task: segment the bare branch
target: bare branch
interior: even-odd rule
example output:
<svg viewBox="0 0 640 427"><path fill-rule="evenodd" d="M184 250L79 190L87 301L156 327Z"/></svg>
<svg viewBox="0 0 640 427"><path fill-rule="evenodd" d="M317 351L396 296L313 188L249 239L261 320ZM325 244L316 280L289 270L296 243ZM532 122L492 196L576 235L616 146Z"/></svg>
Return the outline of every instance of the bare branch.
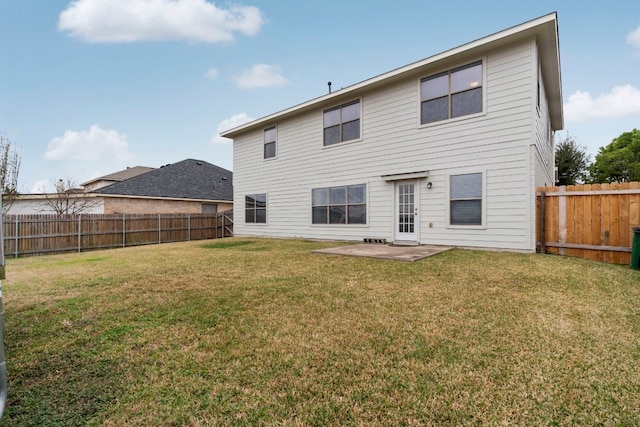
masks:
<svg viewBox="0 0 640 427"><path fill-rule="evenodd" d="M49 209L42 209L54 211L57 215L71 215L83 213L92 209L100 205L101 201L95 198L93 194L86 193L71 180L65 181L61 179L56 181L52 180L56 193L48 193L43 189L43 194L45 198L45 206Z"/></svg>
<svg viewBox="0 0 640 427"><path fill-rule="evenodd" d="M11 140L0 134L0 188L2 191L3 209L3 213L6 213L12 205L18 195L18 178L21 160L16 147Z"/></svg>

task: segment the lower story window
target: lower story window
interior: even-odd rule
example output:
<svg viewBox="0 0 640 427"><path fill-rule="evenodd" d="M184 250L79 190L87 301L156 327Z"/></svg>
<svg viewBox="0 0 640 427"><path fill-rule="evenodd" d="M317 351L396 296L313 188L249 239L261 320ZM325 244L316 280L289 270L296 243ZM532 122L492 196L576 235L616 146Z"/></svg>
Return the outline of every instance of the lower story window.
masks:
<svg viewBox="0 0 640 427"><path fill-rule="evenodd" d="M470 173L472 174L450 175L450 225L482 225L482 173Z"/></svg>
<svg viewBox="0 0 640 427"><path fill-rule="evenodd" d="M245 195L245 223L266 223L266 193L261 194Z"/></svg>
<svg viewBox="0 0 640 427"><path fill-rule="evenodd" d="M366 184L320 188L312 189L312 224L366 224Z"/></svg>

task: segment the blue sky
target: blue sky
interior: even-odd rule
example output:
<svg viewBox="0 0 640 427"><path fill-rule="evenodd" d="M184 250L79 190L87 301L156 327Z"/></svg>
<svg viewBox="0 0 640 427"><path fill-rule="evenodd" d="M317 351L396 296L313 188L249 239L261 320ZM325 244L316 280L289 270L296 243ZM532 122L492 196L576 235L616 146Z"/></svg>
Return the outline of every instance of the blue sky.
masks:
<svg viewBox="0 0 640 427"><path fill-rule="evenodd" d="M193 157L232 170L232 142L217 137L219 132L253 118L257 118L323 95L330 80L336 90L554 11L558 13L565 121L565 128L559 136L572 135L594 157L598 149L622 133L640 127L640 1L610 1L595 7L580 1L550 1L522 2L500 1L470 2L391 1L291 1L241 0L233 3L193 0L0 0L0 132L18 146L21 159L19 186L21 192L39 192L57 178L80 183L134 165L158 167Z"/></svg>

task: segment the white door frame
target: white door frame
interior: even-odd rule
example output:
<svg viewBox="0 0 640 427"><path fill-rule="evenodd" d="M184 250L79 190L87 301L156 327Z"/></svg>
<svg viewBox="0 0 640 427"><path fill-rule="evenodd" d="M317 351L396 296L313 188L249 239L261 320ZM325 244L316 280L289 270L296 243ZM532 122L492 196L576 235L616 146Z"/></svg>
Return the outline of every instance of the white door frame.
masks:
<svg viewBox="0 0 640 427"><path fill-rule="evenodd" d="M418 179L400 180L394 182L394 213L393 218L394 240L419 243L420 239L420 188Z"/></svg>

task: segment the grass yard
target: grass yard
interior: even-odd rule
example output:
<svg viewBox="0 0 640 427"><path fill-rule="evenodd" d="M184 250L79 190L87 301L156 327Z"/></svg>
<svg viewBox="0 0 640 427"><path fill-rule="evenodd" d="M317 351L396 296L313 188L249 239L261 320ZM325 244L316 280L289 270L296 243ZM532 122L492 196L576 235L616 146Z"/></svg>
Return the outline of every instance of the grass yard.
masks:
<svg viewBox="0 0 640 427"><path fill-rule="evenodd" d="M414 263L314 254L310 250L336 245L325 241L231 239L178 243L94 252L7 260L4 300L9 395L2 426L46 426L373 425L640 425L640 273L625 267L554 256L473 251L455 249Z"/></svg>

